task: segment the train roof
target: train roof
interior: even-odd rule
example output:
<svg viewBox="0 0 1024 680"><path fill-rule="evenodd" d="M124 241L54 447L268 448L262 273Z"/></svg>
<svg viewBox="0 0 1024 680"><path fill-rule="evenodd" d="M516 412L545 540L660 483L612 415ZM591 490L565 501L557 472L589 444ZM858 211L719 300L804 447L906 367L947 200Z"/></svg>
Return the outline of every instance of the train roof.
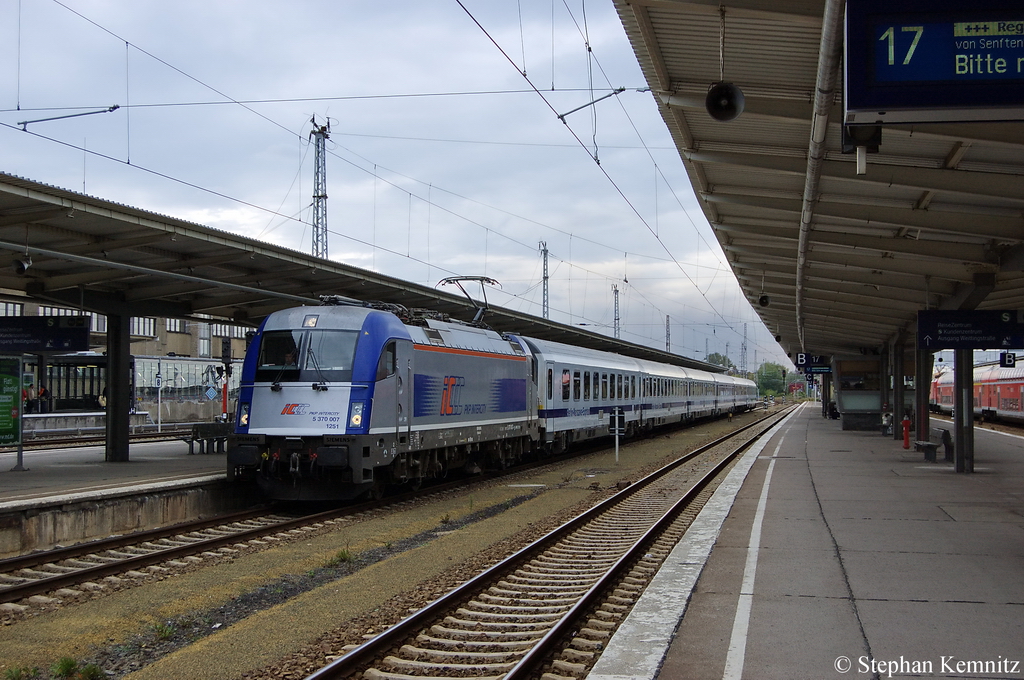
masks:
<svg viewBox="0 0 1024 680"><path fill-rule="evenodd" d="M640 360L613 353L607 352L529 337L524 337L523 339L535 353L541 354L544 358L567 363L585 363L593 366L615 370L640 371Z"/></svg>
<svg viewBox="0 0 1024 680"><path fill-rule="evenodd" d="M367 316L373 313L383 313L366 307L350 306L302 306L277 311L267 316L263 325L263 330L285 330L306 328L359 330ZM308 320L315 319L312 326Z"/></svg>
<svg viewBox="0 0 1024 680"><path fill-rule="evenodd" d="M679 366L671 365L645 360L638 360L642 370L647 373L666 377L683 378L692 380L713 381L712 374L700 370L684 368Z"/></svg>
<svg viewBox="0 0 1024 680"><path fill-rule="evenodd" d="M555 342L529 337L524 339L536 353L541 354L545 358L566 363L583 363L612 370L640 371L648 374L672 378L686 379L727 384L755 385L751 380L723 374L715 374L700 370L625 356L617 354L573 346Z"/></svg>
<svg viewBox="0 0 1024 680"><path fill-rule="evenodd" d="M492 330L473 326L430 319L426 321L426 326L406 326L413 341L419 343L465 350L480 351L499 354L518 355L525 355L528 350L518 342L514 342Z"/></svg>
<svg viewBox="0 0 1024 680"><path fill-rule="evenodd" d="M1007 381L1014 381L1024 379L1024 366L1016 367L1001 367L994 365L976 366L973 371L973 379L975 383L983 383ZM945 385L954 383L954 370L948 369L937 374L933 379L936 384Z"/></svg>

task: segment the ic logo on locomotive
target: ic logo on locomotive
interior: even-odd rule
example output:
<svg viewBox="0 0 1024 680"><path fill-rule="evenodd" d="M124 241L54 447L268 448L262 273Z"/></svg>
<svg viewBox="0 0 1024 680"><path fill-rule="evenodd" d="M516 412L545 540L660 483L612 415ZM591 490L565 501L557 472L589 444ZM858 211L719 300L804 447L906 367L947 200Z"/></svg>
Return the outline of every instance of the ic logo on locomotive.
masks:
<svg viewBox="0 0 1024 680"><path fill-rule="evenodd" d="M440 411L440 415L444 416L449 415L461 415L462 411L461 400L461 389L465 384L465 378L460 376L445 376L443 380L443 387Z"/></svg>
<svg viewBox="0 0 1024 680"><path fill-rule="evenodd" d="M309 404L303 403L294 403L292 404L286 404L282 410L280 415L305 415Z"/></svg>

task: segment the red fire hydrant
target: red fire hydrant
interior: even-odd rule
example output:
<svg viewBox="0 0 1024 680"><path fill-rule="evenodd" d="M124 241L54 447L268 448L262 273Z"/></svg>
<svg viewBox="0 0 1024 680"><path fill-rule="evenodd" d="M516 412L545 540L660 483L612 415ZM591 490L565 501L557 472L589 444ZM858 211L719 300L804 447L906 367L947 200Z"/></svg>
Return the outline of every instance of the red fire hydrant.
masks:
<svg viewBox="0 0 1024 680"><path fill-rule="evenodd" d="M903 433L903 449L909 449L910 445L910 431L911 421L906 413L901 421Z"/></svg>

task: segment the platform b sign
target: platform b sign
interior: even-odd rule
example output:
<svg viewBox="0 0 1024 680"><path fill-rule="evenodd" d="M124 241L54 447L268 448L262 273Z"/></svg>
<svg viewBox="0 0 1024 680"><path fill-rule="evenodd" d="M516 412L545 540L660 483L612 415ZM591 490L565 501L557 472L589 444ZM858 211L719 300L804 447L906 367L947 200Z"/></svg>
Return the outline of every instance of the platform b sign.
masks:
<svg viewBox="0 0 1024 680"><path fill-rule="evenodd" d="M1015 363L1017 358L1016 353L1008 352L1001 352L1000 355L1000 367L1006 367L1011 368L1015 367Z"/></svg>

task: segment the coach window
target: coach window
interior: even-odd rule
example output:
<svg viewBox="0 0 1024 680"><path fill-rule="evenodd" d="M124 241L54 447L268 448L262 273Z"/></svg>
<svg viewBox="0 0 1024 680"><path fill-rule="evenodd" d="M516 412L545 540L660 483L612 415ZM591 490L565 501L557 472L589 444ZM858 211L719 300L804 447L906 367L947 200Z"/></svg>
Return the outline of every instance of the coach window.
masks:
<svg viewBox="0 0 1024 680"><path fill-rule="evenodd" d="M562 383L561 387L562 399L564 401L568 401L570 397L570 371L567 369L563 369L562 374Z"/></svg>
<svg viewBox="0 0 1024 680"><path fill-rule="evenodd" d="M622 379L623 377L621 374L616 377L617 385L617 398L622 400L623 396L623 383Z"/></svg>
<svg viewBox="0 0 1024 680"><path fill-rule="evenodd" d="M550 401L553 397L553 369L549 368L547 370L547 400Z"/></svg>
<svg viewBox="0 0 1024 680"><path fill-rule="evenodd" d="M590 372L588 371L584 373L583 386L583 397L585 401L589 401L591 393L591 383Z"/></svg>
<svg viewBox="0 0 1024 680"><path fill-rule="evenodd" d="M630 377L630 384L631 398L634 399L636 398L636 375Z"/></svg>
<svg viewBox="0 0 1024 680"><path fill-rule="evenodd" d="M573 401L579 401L581 397L581 375L580 371L574 371L573 376Z"/></svg>
<svg viewBox="0 0 1024 680"><path fill-rule="evenodd" d="M607 399L608 395L608 374L602 374L601 381L601 399Z"/></svg>

